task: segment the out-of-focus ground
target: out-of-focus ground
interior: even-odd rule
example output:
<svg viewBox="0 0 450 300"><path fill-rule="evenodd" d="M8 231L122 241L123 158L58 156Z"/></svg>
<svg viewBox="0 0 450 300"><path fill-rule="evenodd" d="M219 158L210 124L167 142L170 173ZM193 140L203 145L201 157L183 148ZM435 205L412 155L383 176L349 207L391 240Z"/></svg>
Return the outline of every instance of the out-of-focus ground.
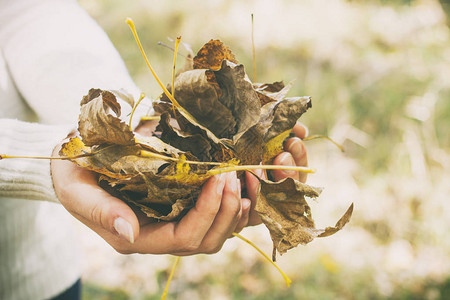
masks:
<svg viewBox="0 0 450 300"><path fill-rule="evenodd" d="M171 285L167 299L450 299L450 34L447 17L440 2L435 0L409 1L374 1L313 0L303 1L227 1L223 0L157 1L81 0L81 4L105 29L120 52L137 84L153 99L162 92L148 71L129 30L124 21L127 16L133 18L154 68L165 82L170 82L173 57L173 52L157 44L158 40L171 46L178 35L196 51L211 38L220 39L231 48L252 79L251 13L254 13L254 30L258 82L267 82L296 80L289 96L312 95L313 107L300 119L310 128L310 134L326 134L345 146L346 152L342 153L329 142L317 140L307 142L310 166L317 169L317 173L309 176L308 183L326 188L318 200L310 203L317 227L333 225L351 203L356 205L351 222L341 231L334 235L297 248L278 258L278 264L294 281L288 290L279 273L248 245L237 239L230 239L218 254L182 258ZM160 299L174 256L119 255L94 234L80 225L80 235L85 256L84 275L84 299ZM267 253L271 253L272 245L268 231L261 226L246 229L241 233L258 245Z"/></svg>

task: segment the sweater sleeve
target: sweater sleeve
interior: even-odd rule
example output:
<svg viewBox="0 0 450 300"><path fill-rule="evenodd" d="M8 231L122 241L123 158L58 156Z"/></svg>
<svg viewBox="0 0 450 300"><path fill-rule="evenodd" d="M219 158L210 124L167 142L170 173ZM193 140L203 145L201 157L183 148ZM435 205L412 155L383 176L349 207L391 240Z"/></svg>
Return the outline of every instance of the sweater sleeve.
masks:
<svg viewBox="0 0 450 300"><path fill-rule="evenodd" d="M65 123L76 124L79 111L79 104L83 96L87 94L90 88L96 88L116 90L123 89L134 96L135 101L139 97L140 91L131 78L121 57L106 34L94 20L73 0L48 0L46 1L33 1L37 3L23 11L5 25L2 44L5 58L12 77L19 91L27 103L37 115L40 123L49 124L58 124ZM130 105L122 105L123 117L131 111ZM146 111L150 101L145 101L139 111Z"/></svg>
<svg viewBox="0 0 450 300"><path fill-rule="evenodd" d="M79 104L83 96L87 94L90 88L98 88L110 90L118 90L122 89L132 94L136 101L140 92L131 78L122 59L106 34L90 16L73 0L47 0L45 1L10 1L18 9L9 11L15 11L0 21L0 46L10 74L15 86L29 108L35 113L40 124L22 122L10 119L0 119L0 153L14 155L39 156L50 156L55 145L65 137L70 130L77 127ZM21 159L0 159L0 198L5 197L23 199L57 201L52 185L49 160ZM150 101L143 101L133 119L135 125L141 115L147 111ZM122 116L126 116L132 108L122 102ZM34 5L19 6L23 2L30 2ZM9 118L7 113L3 117Z"/></svg>
<svg viewBox="0 0 450 300"><path fill-rule="evenodd" d="M0 202L2 198L17 199L42 200L47 201L58 202L53 186L50 171L50 160L44 159L27 159L11 158L11 159L0 159ZM0 119L0 154L32 156L50 156L55 146L67 136L70 131L70 126L53 126L34 123L29 123L11 119Z"/></svg>

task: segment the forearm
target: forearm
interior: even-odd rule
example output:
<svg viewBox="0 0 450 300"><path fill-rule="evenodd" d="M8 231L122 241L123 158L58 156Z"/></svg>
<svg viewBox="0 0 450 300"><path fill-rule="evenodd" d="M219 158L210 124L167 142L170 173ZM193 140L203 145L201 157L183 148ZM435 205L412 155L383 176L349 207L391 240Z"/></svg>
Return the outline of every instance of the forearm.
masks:
<svg viewBox="0 0 450 300"><path fill-rule="evenodd" d="M2 159L0 162L0 198L19 199L38 200L58 202L53 187L50 171L50 160L34 159ZM56 144L65 138L71 129L70 126L52 126L23 122L11 119L0 119L0 154L32 156L51 156L52 152Z"/></svg>
<svg viewBox="0 0 450 300"><path fill-rule="evenodd" d="M11 19L4 31L15 32L11 36L1 36L0 43L12 77L18 89L27 103L37 115L40 123L51 124L71 123L76 124L79 111L79 104L83 96L87 94L90 88L112 89L114 90L123 89L132 94L136 100L140 92L129 75L119 54L105 33L86 12L81 9L75 1L59 0L38 2L28 10ZM125 116L132 110L125 104L122 111Z"/></svg>

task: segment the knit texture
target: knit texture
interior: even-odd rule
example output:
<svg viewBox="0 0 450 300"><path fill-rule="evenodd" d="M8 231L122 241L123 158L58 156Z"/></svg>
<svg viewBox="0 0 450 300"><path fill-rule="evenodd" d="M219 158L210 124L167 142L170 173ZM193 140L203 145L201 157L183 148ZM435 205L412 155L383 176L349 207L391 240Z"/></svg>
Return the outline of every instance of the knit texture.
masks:
<svg viewBox="0 0 450 300"><path fill-rule="evenodd" d="M125 89L137 99L140 92L131 79L121 58L103 30L82 10L74 0L0 0L0 154L35 156L50 156L57 143L64 139L71 130L77 127L80 101L90 88L115 89ZM59 204L53 188L49 160L23 159L2 159L0 163L0 299L16 300L29 299L46 299L56 296L72 285L81 275L78 243L73 230L74 218ZM149 108L143 104L135 116L135 120ZM131 108L124 105L122 115L127 115Z"/></svg>
<svg viewBox="0 0 450 300"><path fill-rule="evenodd" d="M6 197L10 199L25 199L57 202L57 198L53 188L50 172L50 160L46 159L12 159L3 159L0 164L0 193L1 197ZM71 128L67 126L53 126L22 122L17 120L5 119L0 119L0 153L13 155L48 157L52 155L53 147L66 137Z"/></svg>

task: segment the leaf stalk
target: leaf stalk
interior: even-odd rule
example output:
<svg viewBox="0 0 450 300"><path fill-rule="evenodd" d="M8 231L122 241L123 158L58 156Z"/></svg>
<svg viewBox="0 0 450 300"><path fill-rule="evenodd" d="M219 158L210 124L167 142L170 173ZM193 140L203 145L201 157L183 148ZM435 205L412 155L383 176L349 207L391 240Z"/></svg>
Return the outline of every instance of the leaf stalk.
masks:
<svg viewBox="0 0 450 300"><path fill-rule="evenodd" d="M233 236L237 237L247 243L255 249L261 254L263 255L263 257L277 269L283 277L285 281L287 287L290 287L290 285L292 282L292 281L281 269L275 262L273 262L271 258L267 255L258 247L252 242L244 237L237 233L232 233Z"/></svg>

